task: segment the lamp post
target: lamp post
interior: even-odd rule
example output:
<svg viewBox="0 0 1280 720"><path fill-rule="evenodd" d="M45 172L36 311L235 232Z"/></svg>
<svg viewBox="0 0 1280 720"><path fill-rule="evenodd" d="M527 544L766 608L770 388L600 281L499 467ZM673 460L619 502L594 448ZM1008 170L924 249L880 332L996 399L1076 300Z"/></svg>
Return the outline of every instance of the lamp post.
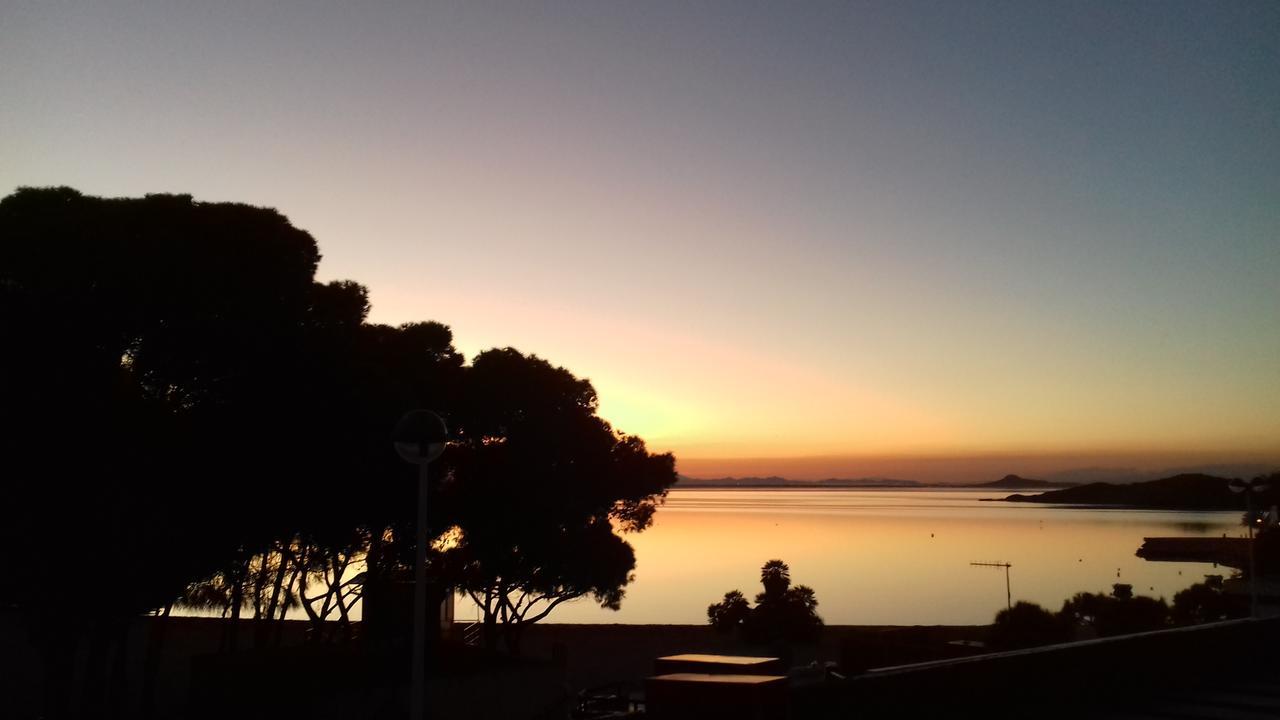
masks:
<svg viewBox="0 0 1280 720"><path fill-rule="evenodd" d="M447 436L447 429L442 419L434 413L424 410L414 410L405 414L397 424L393 436L395 450L403 460L419 467L418 480L419 485L416 535L417 539L413 615L413 644L410 711L412 720L420 720L424 717L425 693L426 552L429 541L427 522L428 465L443 453Z"/></svg>
<svg viewBox="0 0 1280 720"><path fill-rule="evenodd" d="M1244 493L1246 498L1246 519L1248 527L1249 546L1250 598L1250 617L1257 618L1257 578L1255 552L1255 547L1256 542L1253 530L1254 521L1253 514L1253 495L1268 490L1269 484L1262 478L1256 478L1250 481L1246 481L1237 478L1230 481L1228 487L1233 493Z"/></svg>

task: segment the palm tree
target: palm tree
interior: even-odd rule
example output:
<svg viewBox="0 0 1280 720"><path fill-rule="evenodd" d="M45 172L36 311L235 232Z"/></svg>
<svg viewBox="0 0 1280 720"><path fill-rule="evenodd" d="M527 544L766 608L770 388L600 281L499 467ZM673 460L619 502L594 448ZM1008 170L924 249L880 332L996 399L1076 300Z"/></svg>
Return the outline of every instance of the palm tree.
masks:
<svg viewBox="0 0 1280 720"><path fill-rule="evenodd" d="M790 585L790 579L789 568L786 563L779 559L774 559L766 562L761 569L761 582L765 589L764 597L777 598L785 594Z"/></svg>

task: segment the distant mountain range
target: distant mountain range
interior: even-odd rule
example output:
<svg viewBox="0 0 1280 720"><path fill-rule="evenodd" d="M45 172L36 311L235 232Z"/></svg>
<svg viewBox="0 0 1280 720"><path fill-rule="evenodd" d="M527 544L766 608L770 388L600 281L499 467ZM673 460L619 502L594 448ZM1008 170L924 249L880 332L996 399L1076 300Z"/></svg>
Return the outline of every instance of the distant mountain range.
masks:
<svg viewBox="0 0 1280 720"><path fill-rule="evenodd" d="M932 484L915 481L880 477L860 478L831 478L816 480L791 480L780 476L746 477L694 478L680 475L677 487L687 488L708 487L807 488L972 488L997 489L1041 489L1070 487L1070 483L1030 479L1011 474L993 482L977 484Z"/></svg>
<svg viewBox="0 0 1280 720"><path fill-rule="evenodd" d="M843 478L830 478L815 480L794 480L779 476L761 476L698 478L680 475L676 487L687 488L741 487L748 488L954 488L1000 490L1018 490L1088 488L1099 486L1122 487L1191 476L1252 478L1274 471L1276 467L1250 463L1220 463L1160 470L1139 470L1132 468L1087 467L1053 472L1036 479L1010 474L991 482L973 483L924 482L883 477ZM1093 490L1080 497L1093 497ZM1037 500L1037 502L1061 502L1056 500Z"/></svg>
<svg viewBox="0 0 1280 720"><path fill-rule="evenodd" d="M832 478L817 480L789 480L779 476L752 477L693 478L686 476L680 476L676 486L682 488L711 487L808 488L854 487L859 488L895 488L930 487L926 484L914 481L885 478Z"/></svg>
<svg viewBox="0 0 1280 720"><path fill-rule="evenodd" d="M1161 479L1129 484L1094 483L1032 495L1015 494L1005 497L1005 501L1016 502L1049 503L1075 505L1102 505L1157 509L1210 510L1242 510L1245 506L1245 498L1228 490L1228 478L1198 473L1185 473ZM1280 502L1280 476L1274 476L1270 488L1255 499L1254 506L1261 509Z"/></svg>
<svg viewBox="0 0 1280 720"><path fill-rule="evenodd" d="M1229 478L1203 473L1181 473L1172 476L1143 482L1120 483L1098 482L1078 485L1063 481L1031 479L1012 474L992 482L976 484L929 484L916 481L877 477L865 478L832 478L817 480L790 480L780 476L703 478L680 476L676 487L683 488L931 488L936 489L957 488L999 490L1046 490L1038 494L1011 494L1002 501L1091 506L1099 505L1135 508L1193 510L1243 510L1246 499L1228 489ZM1280 504L1280 473L1273 473L1269 489L1254 499L1255 507L1261 509Z"/></svg>

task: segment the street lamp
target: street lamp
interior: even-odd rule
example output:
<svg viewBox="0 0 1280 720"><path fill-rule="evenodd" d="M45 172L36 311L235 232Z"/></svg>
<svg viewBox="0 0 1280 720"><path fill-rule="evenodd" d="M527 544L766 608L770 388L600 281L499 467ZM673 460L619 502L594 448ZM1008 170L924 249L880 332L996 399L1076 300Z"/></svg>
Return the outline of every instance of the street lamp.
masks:
<svg viewBox="0 0 1280 720"><path fill-rule="evenodd" d="M1249 530L1250 600L1251 617L1257 618L1257 578L1255 554L1255 541L1253 529L1254 522L1253 513L1253 496L1268 489L1269 485L1265 479L1259 477L1247 482L1239 478L1231 480L1228 484L1229 489L1235 493L1244 493L1246 498L1246 519Z"/></svg>
<svg viewBox="0 0 1280 720"><path fill-rule="evenodd" d="M419 466L416 567L413 612L413 643L411 693L411 720L420 720L424 717L425 683L426 552L429 541L427 522L428 465L443 453L447 436L447 429L442 419L434 413L426 410L414 410L405 414L396 425L393 435L394 448L402 460Z"/></svg>

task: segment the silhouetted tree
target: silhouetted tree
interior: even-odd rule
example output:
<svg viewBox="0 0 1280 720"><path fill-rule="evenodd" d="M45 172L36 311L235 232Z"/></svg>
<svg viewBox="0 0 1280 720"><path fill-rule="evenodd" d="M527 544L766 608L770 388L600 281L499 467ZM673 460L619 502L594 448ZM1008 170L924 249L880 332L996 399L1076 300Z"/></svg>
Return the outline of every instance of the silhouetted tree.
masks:
<svg viewBox="0 0 1280 720"><path fill-rule="evenodd" d="M617 609L636 562L631 547L613 531L638 532L646 529L676 475L672 456L650 454L640 438L620 434L596 414L597 400L592 384L538 358L508 348L482 352L465 371L462 395L452 418L456 426L456 439L440 462L446 475L439 493L449 521L459 529L454 545L442 553L440 569L483 609L487 642L495 644L499 630L510 648L518 650L520 631L565 602L589 595L603 607Z"/></svg>
<svg viewBox="0 0 1280 720"><path fill-rule="evenodd" d="M182 194L108 200L59 189L24 189L0 201L0 323L7 351L0 354L0 473L12 515L0 528L11 562L0 578L0 603L25 610L53 653L46 661L65 670L80 636L114 637L129 617L151 609L167 613L175 600L259 620L259 643L292 606L310 616L318 639L334 616L343 635L350 611L369 584L404 579L414 559L415 470L392 453L389 432L404 411L425 406L443 413L453 431L452 447L433 474L430 529L454 541L430 551L436 597L455 584L483 600L490 630L501 622L510 646L518 645L519 629L582 595L616 608L636 562L630 546L616 533L644 530L675 477L672 456L650 454L640 439L618 433L597 415L594 388L566 371L511 349L485 352L467 367L446 326L427 322L392 327L367 323L368 294L357 282L314 282L319 253L312 238L273 210L231 204L199 203Z"/></svg>
<svg viewBox="0 0 1280 720"><path fill-rule="evenodd" d="M1015 649L1064 642L1070 639L1070 627L1051 612L1034 603L1024 601L1020 601L1009 608L998 611L990 631L989 642L994 649Z"/></svg>
<svg viewBox="0 0 1280 720"><path fill-rule="evenodd" d="M65 189L20 191L0 201L0 314L8 350L0 358L1 443L7 499L25 510L3 529L21 563L20 582L3 588L32 609L68 601L79 606L79 593L56 591L65 585L114 588L109 598L98 595L89 614L116 615L165 605L199 568L213 568L232 547L260 533L259 523L276 509L265 489L280 485L279 443L297 442L291 431L303 424L290 410L308 394L294 378L307 366L304 340L314 287L312 276L319 256L313 240L273 211L238 205L194 203L189 196L151 196L141 199L103 200ZM92 538L96 556L84 557L84 539ZM236 490L253 487L250 504ZM29 603L21 599L29 591L40 594Z"/></svg>
<svg viewBox="0 0 1280 720"><path fill-rule="evenodd" d="M364 596L365 586L411 579L414 560L416 469L400 460L390 448L390 430L406 411L423 407L436 409L447 417L459 398L463 376L463 357L453 348L451 330L437 323L411 323L397 327L361 324L340 354L329 353L336 364L322 385L330 389L324 414L331 446L345 451L329 458L323 470L329 494L309 494L287 543L303 567L297 578L300 605L313 624L312 638L320 639L326 635L326 620L336 617L344 627L355 602ZM436 480L429 516L430 527L438 534L449 526L439 492L439 473L432 473ZM436 586L437 601L445 590Z"/></svg>
<svg viewBox="0 0 1280 720"><path fill-rule="evenodd" d="M726 593L723 601L709 606L707 611L709 623L722 633L738 628L745 640L754 644L770 644L782 646L792 643L817 641L823 628L823 621L816 611L818 603L813 589L803 585L791 586L789 567L782 560L769 560L761 567L761 582L765 591L756 595L754 608L748 605L742 593L736 590Z"/></svg>
<svg viewBox="0 0 1280 720"><path fill-rule="evenodd" d="M1061 620L1069 626L1091 629L1100 637L1112 636L1157 630L1168 626L1170 621L1170 610L1165 600L1142 596L1134 596L1130 585L1116 583L1111 595L1080 592L1065 602L1059 614Z"/></svg>
<svg viewBox="0 0 1280 720"><path fill-rule="evenodd" d="M768 560L761 568L761 582L764 588L764 592L760 597L776 599L784 595L790 586L790 577L789 568L782 560Z"/></svg>
<svg viewBox="0 0 1280 720"><path fill-rule="evenodd" d="M188 196L155 195L137 199L102 199L60 189L24 189L0 201L0 322L7 350L0 354L0 460L7 507L18 508L0 528L10 563L0 582L0 597L25 611L48 653L51 683L70 675L51 666L64 665L81 639L91 638L90 646L122 646L126 619L141 611L168 607L186 585L229 565L233 596L243 600L249 559L289 522L296 482L322 464L319 453L298 451L324 441L324 409L310 368L323 366L319 326L327 290L312 281L319 255L312 238L274 211L240 205L195 202ZM49 714L57 715L70 693L51 685Z"/></svg>
<svg viewBox="0 0 1280 720"><path fill-rule="evenodd" d="M1249 604L1248 597L1243 595L1238 596L1225 593L1221 576L1207 576L1204 582L1194 584L1174 594L1171 614L1173 622L1182 625L1197 624L1249 616Z"/></svg>
<svg viewBox="0 0 1280 720"><path fill-rule="evenodd" d="M709 606L707 611L709 622L716 630L725 633L739 630L751 611L750 603L740 591L735 590L726 593L722 601Z"/></svg>

